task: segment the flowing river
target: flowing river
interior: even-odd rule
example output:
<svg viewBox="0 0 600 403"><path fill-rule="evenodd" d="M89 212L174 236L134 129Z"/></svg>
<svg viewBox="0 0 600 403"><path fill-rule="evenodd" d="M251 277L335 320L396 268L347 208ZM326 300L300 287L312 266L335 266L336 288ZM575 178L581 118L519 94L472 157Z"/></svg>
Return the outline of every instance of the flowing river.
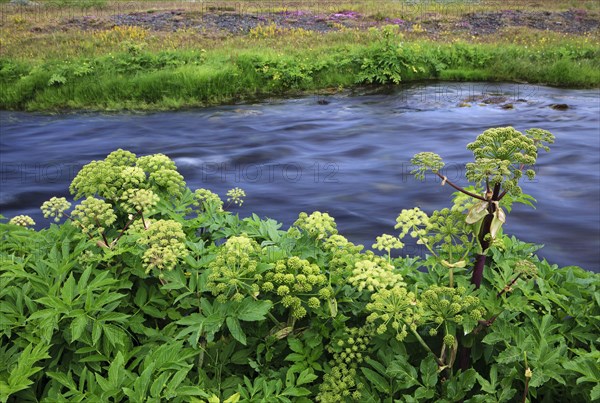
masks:
<svg viewBox="0 0 600 403"><path fill-rule="evenodd" d="M465 186L464 164L473 158L464 146L489 127L512 126L521 131L535 127L551 131L557 138L549 153L541 151L535 169L538 175L533 181L524 180L523 189L537 199L536 209L517 203L508 215L504 230L522 240L545 245L537 254L560 266L577 265L596 272L600 271L600 95L598 90L572 90L520 84L435 83L406 85L371 93L303 97L296 99L269 99L256 104L227 106L182 111L140 114L126 113L113 114L83 113L53 115L0 111L0 213L8 217L20 214L31 214L40 229L50 223L40 214L39 205L52 196L68 196L68 185L83 165L95 159L102 159L113 150L123 148L140 155L163 153L174 159L190 188L208 188L225 198L226 191L237 185L248 193L243 206L234 210L244 216L254 213L281 221L284 229L295 221L299 212L326 211L335 217L340 232L352 241L370 248L376 236L384 233L395 234L395 218L402 209L418 206L427 212L449 206L452 189L431 175L419 182L410 175L410 159L415 152L432 151L441 155L447 163L444 174L451 180ZM412 243L398 254L421 254L426 252Z"/></svg>

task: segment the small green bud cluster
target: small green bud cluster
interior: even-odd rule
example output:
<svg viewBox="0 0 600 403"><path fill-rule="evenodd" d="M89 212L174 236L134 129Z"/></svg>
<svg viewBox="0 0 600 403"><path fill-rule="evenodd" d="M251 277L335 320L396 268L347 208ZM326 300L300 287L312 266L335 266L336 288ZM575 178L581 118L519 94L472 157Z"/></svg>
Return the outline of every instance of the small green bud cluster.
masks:
<svg viewBox="0 0 600 403"><path fill-rule="evenodd" d="M146 178L147 180L146 173L142 169L136 166L128 166L123 168L122 173L123 179L123 186L125 189L142 188L145 186Z"/></svg>
<svg viewBox="0 0 600 403"><path fill-rule="evenodd" d="M399 238L393 236L388 234L383 234L377 237L375 242L372 247L379 250L384 250L389 253L392 249L403 249L404 245Z"/></svg>
<svg viewBox="0 0 600 403"><path fill-rule="evenodd" d="M430 245L439 244L442 251L450 255L455 252L462 253L467 245L471 244L471 232L466 223L464 214L458 211L454 211L447 208L434 211L429 219L429 222L426 228L427 235L427 243Z"/></svg>
<svg viewBox="0 0 600 403"><path fill-rule="evenodd" d="M179 260L187 256L187 249L185 243L185 234L180 223L172 220L156 220L151 223L148 228L137 241L140 245L148 247L142 258L146 268L146 274L155 268L161 270L172 270L177 264Z"/></svg>
<svg viewBox="0 0 600 403"><path fill-rule="evenodd" d="M282 305L286 308L290 308L292 316L298 319L304 317L307 313L304 303L310 310L318 309L321 305L321 300L327 301L332 296L330 290L327 286L328 281L327 276L323 274L319 266L297 256L293 256L285 260L280 260L276 262L274 268L265 274L263 283L261 289L265 292L274 292L281 300Z"/></svg>
<svg viewBox="0 0 600 403"><path fill-rule="evenodd" d="M148 211L152 209L159 201L159 197L151 190L147 189L127 189L121 197L122 203L126 210L132 212Z"/></svg>
<svg viewBox="0 0 600 403"><path fill-rule="evenodd" d="M110 165L115 166L124 166L124 167L133 165L136 161L136 156L134 153L121 149L119 149L109 154L105 159L105 162Z"/></svg>
<svg viewBox="0 0 600 403"><path fill-rule="evenodd" d="M415 175L416 179L424 179L424 176L427 171L430 170L435 173L439 172L444 166L443 160L439 155L432 152L422 152L415 155L411 160L411 164L417 167L410 173Z"/></svg>
<svg viewBox="0 0 600 403"><path fill-rule="evenodd" d="M388 263L386 259L378 258L374 260L363 260L357 261L350 277L348 277L347 282L361 292L365 289L371 292L385 288L391 288L398 285L405 285L403 278L400 273L394 272L394 266Z"/></svg>
<svg viewBox="0 0 600 403"><path fill-rule="evenodd" d="M124 188L124 179L121 175L122 166L117 168L105 161L92 161L82 167L70 185L70 192L78 199L86 196L90 197L96 195L103 198L113 200L118 199L122 189Z"/></svg>
<svg viewBox="0 0 600 403"><path fill-rule="evenodd" d="M316 211L309 215L304 212L300 213L298 219L293 225L302 229L312 236L320 240L326 238L330 235L337 234L336 224L334 219L327 213L323 213Z"/></svg>
<svg viewBox="0 0 600 403"><path fill-rule="evenodd" d="M17 215L9 220L9 224L21 226L26 227L35 225L34 221L30 216L26 215Z"/></svg>
<svg viewBox="0 0 600 403"><path fill-rule="evenodd" d="M455 336L450 334L446 334L443 339L444 344L448 347L453 347L456 340Z"/></svg>
<svg viewBox="0 0 600 403"><path fill-rule="evenodd" d="M204 210L213 210L220 211L222 210L223 202L219 196L211 191L207 189L202 188L198 189L194 192L194 196L197 201L202 204Z"/></svg>
<svg viewBox="0 0 600 403"><path fill-rule="evenodd" d="M347 240L343 235L335 234L327 238L323 245L323 249L329 253L328 262L328 267L329 271L333 277L340 277L340 281L343 281L349 276L357 261L362 259L363 257L360 253L363 248L363 245L355 245Z"/></svg>
<svg viewBox="0 0 600 403"><path fill-rule="evenodd" d="M74 211L72 213L72 217L80 226L83 233L90 234L95 231L101 234L105 232L105 229L115 222L117 217L116 216L111 205L104 201L93 197L88 197L75 207Z"/></svg>
<svg viewBox="0 0 600 403"><path fill-rule="evenodd" d="M228 202L238 206L242 206L243 202L243 198L247 196L246 195L245 191L238 187L229 190L226 195L228 196L227 201Z"/></svg>
<svg viewBox="0 0 600 403"><path fill-rule="evenodd" d="M415 330L422 321L423 317L423 310L419 302L413 292L409 292L402 286L398 285L390 289L381 289L371 296L372 301L366 305L366 310L372 312L367 318L367 323L379 324L375 331L379 334L383 334L391 327L396 334L397 341L403 341L408 334L408 329Z"/></svg>
<svg viewBox="0 0 600 403"><path fill-rule="evenodd" d="M167 156L161 153L157 153L152 155L139 157L136 162L138 166L146 172L155 172L163 170L176 170L176 166L174 162Z"/></svg>
<svg viewBox="0 0 600 403"><path fill-rule="evenodd" d="M398 237L401 241L408 233L414 238L426 235L425 229L420 227L428 226L429 218L426 213L425 213L417 207L410 209L403 209L396 219L397 224L395 225L395 229L402 229Z"/></svg>
<svg viewBox="0 0 600 403"><path fill-rule="evenodd" d="M519 260L515 265L515 272L521 276L526 279L536 278L538 273L537 266L532 262L528 260Z"/></svg>
<svg viewBox="0 0 600 403"><path fill-rule="evenodd" d="M507 160L484 158L479 158L473 163L466 163L466 176L468 180L477 184L480 185L487 179L491 185L502 184L506 181L505 188L508 183L515 184L510 179L512 173L511 166L511 161ZM521 171L519 170L515 172L517 182L521 175Z"/></svg>
<svg viewBox="0 0 600 403"><path fill-rule="evenodd" d="M244 298L245 294L255 297L259 295L260 290L259 283L263 278L257 271L257 266L260 259L259 255L261 251L260 246L252 239L244 235L230 237L227 241L220 249L216 257L209 265L209 271L207 288L213 295L217 297L217 301L224 302L228 300L239 301Z"/></svg>
<svg viewBox="0 0 600 403"><path fill-rule="evenodd" d="M445 321L451 321L459 325L463 324L466 315L472 321L478 321L484 316L485 310L479 299L476 296L466 295L467 291L464 287L453 288L434 285L430 287L422 293L421 298L422 305L424 309L426 317L435 324L440 325Z"/></svg>
<svg viewBox="0 0 600 403"><path fill-rule="evenodd" d="M367 358L368 346L370 342L371 334L365 327L359 328L348 328L341 338L337 339L333 339L327 347L327 351L332 355L332 359L329 363L331 367L331 371L323 376L323 382L320 386L318 395L316 400L323 403L337 403L347 401L353 401L360 402L362 397L361 390L364 386L356 381L358 366Z"/></svg>
<svg viewBox="0 0 600 403"><path fill-rule="evenodd" d="M547 153L550 149L545 143L549 144L553 144L555 140L555 136L547 130L536 128L532 128L525 131L527 137L533 140L535 145L539 148L543 148Z"/></svg>
<svg viewBox="0 0 600 403"><path fill-rule="evenodd" d="M163 190L166 194L174 196L180 196L185 185L184 179L182 175L174 169L169 169L163 168L149 174L149 179L155 189Z"/></svg>
<svg viewBox="0 0 600 403"><path fill-rule="evenodd" d="M65 211L71 207L71 203L67 201L65 197L58 198L53 196L51 199L43 203L41 207L42 212L45 218L53 217L55 222L59 222Z"/></svg>

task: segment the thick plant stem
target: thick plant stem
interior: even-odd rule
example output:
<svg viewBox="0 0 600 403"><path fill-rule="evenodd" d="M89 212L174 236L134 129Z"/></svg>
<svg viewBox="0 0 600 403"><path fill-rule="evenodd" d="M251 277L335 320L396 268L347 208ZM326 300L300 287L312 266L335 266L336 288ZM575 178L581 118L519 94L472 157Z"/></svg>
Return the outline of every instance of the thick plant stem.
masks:
<svg viewBox="0 0 600 403"><path fill-rule="evenodd" d="M485 265L486 259L486 255L484 254L480 254L482 255L477 255L473 271L471 282L474 284L476 288L479 288L481 284L483 276L483 272Z"/></svg>

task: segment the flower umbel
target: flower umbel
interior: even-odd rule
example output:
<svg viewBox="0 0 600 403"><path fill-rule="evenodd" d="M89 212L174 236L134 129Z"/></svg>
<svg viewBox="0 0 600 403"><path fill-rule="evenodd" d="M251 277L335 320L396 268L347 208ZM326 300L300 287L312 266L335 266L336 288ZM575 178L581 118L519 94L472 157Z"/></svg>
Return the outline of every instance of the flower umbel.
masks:
<svg viewBox="0 0 600 403"><path fill-rule="evenodd" d="M75 208L71 215L74 220L81 226L83 233L91 235L95 230L102 235L105 231L105 229L115 222L117 218L111 205L104 201L93 197L88 197L77 206Z"/></svg>
<svg viewBox="0 0 600 403"><path fill-rule="evenodd" d="M408 334L409 329L416 330L417 325L422 321L423 311L420 303L416 299L414 292L409 292L402 285L398 285L390 289L382 289L372 295L372 302L366 305L366 310L372 312L367 318L367 323L379 323L377 330L377 334L384 334L390 327L395 331L397 340L402 341Z"/></svg>
<svg viewBox="0 0 600 403"><path fill-rule="evenodd" d="M34 221L30 216L26 215L19 215L14 217L9 220L9 224L11 224L26 227L35 225Z"/></svg>
<svg viewBox="0 0 600 403"><path fill-rule="evenodd" d="M238 206L241 206L243 203L243 198L247 196L246 195L245 191L238 187L234 187L236 188L230 189L227 193L228 198L227 200L228 202Z"/></svg>
<svg viewBox="0 0 600 403"><path fill-rule="evenodd" d="M147 230L143 231L141 236L137 241L139 245L147 246L147 249L143 255L142 259L146 268L146 273L148 273L154 268L161 270L172 270L180 260L187 255L187 249L185 243L185 234L180 223L172 220L158 220L152 222Z"/></svg>
<svg viewBox="0 0 600 403"><path fill-rule="evenodd" d="M327 213L323 213L316 211L309 215L304 212L300 213L299 217L293 225L302 229L312 236L319 240L323 239L333 234L337 234L336 224L334 219Z"/></svg>
<svg viewBox="0 0 600 403"><path fill-rule="evenodd" d="M59 219L65 214L63 213L71 207L71 203L67 201L64 197L59 198L53 197L47 201L42 204L41 209L45 218L54 218L55 223L61 220Z"/></svg>

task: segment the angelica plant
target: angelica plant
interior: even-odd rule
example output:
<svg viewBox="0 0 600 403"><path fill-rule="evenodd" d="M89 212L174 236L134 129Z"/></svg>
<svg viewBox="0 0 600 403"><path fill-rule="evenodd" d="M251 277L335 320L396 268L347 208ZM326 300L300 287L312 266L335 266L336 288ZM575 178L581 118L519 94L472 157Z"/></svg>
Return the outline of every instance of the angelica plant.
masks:
<svg viewBox="0 0 600 403"><path fill-rule="evenodd" d="M534 128L521 133L512 127L490 128L478 136L475 141L467 145L467 149L473 152L474 162L466 164L466 178L475 185L479 192L470 191L454 183L441 173L444 163L440 155L430 152L417 153L411 161L415 168L412 172L417 179L423 179L426 172L430 171L442 179L441 185L448 185L477 201L469 210L464 222L472 227L472 233L478 245L471 282L478 288L481 284L488 250L506 220L506 215L502 207L503 201L507 195L518 201L523 191L519 184L524 175L531 180L537 175L532 168L537 161L539 149L549 151L547 144L554 143L554 136L546 130Z"/></svg>

